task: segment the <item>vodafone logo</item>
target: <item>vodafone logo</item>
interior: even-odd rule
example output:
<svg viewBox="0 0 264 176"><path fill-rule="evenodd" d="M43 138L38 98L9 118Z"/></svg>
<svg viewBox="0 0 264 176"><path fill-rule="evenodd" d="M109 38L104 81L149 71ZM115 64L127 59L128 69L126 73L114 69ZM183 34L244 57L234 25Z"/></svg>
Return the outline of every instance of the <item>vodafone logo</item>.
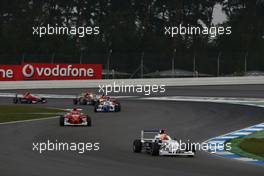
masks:
<svg viewBox="0 0 264 176"><path fill-rule="evenodd" d="M34 73L34 67L32 65L28 64L26 64L22 69L22 73L24 77L29 78L33 77Z"/></svg>
<svg viewBox="0 0 264 176"><path fill-rule="evenodd" d="M102 65L98 64L50 64L40 63L42 64L34 63L27 63L29 64L17 65L0 65L0 81L2 80L6 81L17 80L79 80L98 79L102 79Z"/></svg>
<svg viewBox="0 0 264 176"><path fill-rule="evenodd" d="M0 67L0 80L5 78L9 79L13 78L14 72L12 69L1 69Z"/></svg>
<svg viewBox="0 0 264 176"><path fill-rule="evenodd" d="M62 66L58 64L59 65L52 65L52 67L48 66L34 66L30 64L25 64L22 69L22 73L25 78L31 78L35 76L40 77L83 77L93 77L94 75L94 70L91 68L87 68L75 67L72 65L64 65Z"/></svg>

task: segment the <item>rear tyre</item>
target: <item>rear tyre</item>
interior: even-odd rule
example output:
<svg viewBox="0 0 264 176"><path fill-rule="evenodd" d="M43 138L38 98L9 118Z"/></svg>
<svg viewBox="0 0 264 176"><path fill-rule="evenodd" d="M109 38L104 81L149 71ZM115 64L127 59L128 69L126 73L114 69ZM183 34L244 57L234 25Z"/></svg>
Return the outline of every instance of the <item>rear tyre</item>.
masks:
<svg viewBox="0 0 264 176"><path fill-rule="evenodd" d="M97 111L98 107L98 103L96 103L94 107L94 112L99 112Z"/></svg>
<svg viewBox="0 0 264 176"><path fill-rule="evenodd" d="M18 98L16 97L14 98L13 99L13 103L16 104L18 103Z"/></svg>
<svg viewBox="0 0 264 176"><path fill-rule="evenodd" d="M92 126L92 122L90 117L87 117L87 126Z"/></svg>
<svg viewBox="0 0 264 176"><path fill-rule="evenodd" d="M81 98L80 101L80 105L86 105L87 104L87 100L83 98Z"/></svg>
<svg viewBox="0 0 264 176"><path fill-rule="evenodd" d="M135 141L134 139L133 146L133 151L136 153L140 153L142 150L142 145L141 140L137 139Z"/></svg>
<svg viewBox="0 0 264 176"><path fill-rule="evenodd" d="M73 99L73 105L77 105L78 104L78 100L77 99Z"/></svg>
<svg viewBox="0 0 264 176"><path fill-rule="evenodd" d="M60 126L64 126L64 116L60 116L60 120L59 123L60 121Z"/></svg>
<svg viewBox="0 0 264 176"><path fill-rule="evenodd" d="M158 143L152 143L151 150L151 155L154 156L158 156L159 154L160 147Z"/></svg>
<svg viewBox="0 0 264 176"><path fill-rule="evenodd" d="M194 153L196 152L195 147L195 145L193 144L188 143L187 147L186 148L186 152L190 151Z"/></svg>
<svg viewBox="0 0 264 176"><path fill-rule="evenodd" d="M195 155L196 152L196 149L194 143L192 146L192 151Z"/></svg>
<svg viewBox="0 0 264 176"><path fill-rule="evenodd" d="M121 110L121 106L119 102L115 107L115 112L120 112Z"/></svg>
<svg viewBox="0 0 264 176"><path fill-rule="evenodd" d="M43 104L47 102L46 98L41 98L41 103Z"/></svg>
<svg viewBox="0 0 264 176"><path fill-rule="evenodd" d="M190 151L194 153L195 155L196 151L195 146L193 143L192 145L189 143L186 149L186 152L190 152ZM188 155L188 157L194 157L194 155Z"/></svg>
<svg viewBox="0 0 264 176"><path fill-rule="evenodd" d="M91 105L95 105L96 103L97 102L93 99L92 101L91 99Z"/></svg>

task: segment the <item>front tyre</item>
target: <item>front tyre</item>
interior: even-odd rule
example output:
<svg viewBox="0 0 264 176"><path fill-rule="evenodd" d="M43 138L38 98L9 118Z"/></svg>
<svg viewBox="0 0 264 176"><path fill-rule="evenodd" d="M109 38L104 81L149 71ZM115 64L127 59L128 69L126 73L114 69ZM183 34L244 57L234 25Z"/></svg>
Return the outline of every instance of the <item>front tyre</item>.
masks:
<svg viewBox="0 0 264 176"><path fill-rule="evenodd" d="M94 112L99 112L97 110L99 106L99 104L97 102L94 107Z"/></svg>
<svg viewBox="0 0 264 176"><path fill-rule="evenodd" d="M78 100L77 99L73 99L73 105L77 105L78 104Z"/></svg>
<svg viewBox="0 0 264 176"><path fill-rule="evenodd" d="M60 126L64 126L64 116L60 116L60 121L59 119Z"/></svg>
<svg viewBox="0 0 264 176"><path fill-rule="evenodd" d="M136 153L140 153L142 150L142 145L141 140L137 139L135 141L134 139L133 146L133 151Z"/></svg>

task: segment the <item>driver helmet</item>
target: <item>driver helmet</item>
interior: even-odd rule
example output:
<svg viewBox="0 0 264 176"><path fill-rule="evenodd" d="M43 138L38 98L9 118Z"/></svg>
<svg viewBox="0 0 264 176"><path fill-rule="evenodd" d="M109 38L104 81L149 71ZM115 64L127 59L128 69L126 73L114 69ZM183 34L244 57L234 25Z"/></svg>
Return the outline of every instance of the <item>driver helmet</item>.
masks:
<svg viewBox="0 0 264 176"><path fill-rule="evenodd" d="M73 111L77 111L77 108L73 108Z"/></svg>
<svg viewBox="0 0 264 176"><path fill-rule="evenodd" d="M165 134L165 130L163 129L161 129L160 132L160 134Z"/></svg>

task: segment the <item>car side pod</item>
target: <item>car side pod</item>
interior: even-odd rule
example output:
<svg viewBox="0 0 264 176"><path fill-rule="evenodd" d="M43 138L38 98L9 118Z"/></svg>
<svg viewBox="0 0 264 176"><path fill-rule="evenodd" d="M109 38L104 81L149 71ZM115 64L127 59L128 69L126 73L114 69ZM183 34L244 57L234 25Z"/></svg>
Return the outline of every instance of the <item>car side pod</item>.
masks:
<svg viewBox="0 0 264 176"><path fill-rule="evenodd" d="M150 152L152 156L159 156L160 145L156 142L153 142L151 145L151 151Z"/></svg>

